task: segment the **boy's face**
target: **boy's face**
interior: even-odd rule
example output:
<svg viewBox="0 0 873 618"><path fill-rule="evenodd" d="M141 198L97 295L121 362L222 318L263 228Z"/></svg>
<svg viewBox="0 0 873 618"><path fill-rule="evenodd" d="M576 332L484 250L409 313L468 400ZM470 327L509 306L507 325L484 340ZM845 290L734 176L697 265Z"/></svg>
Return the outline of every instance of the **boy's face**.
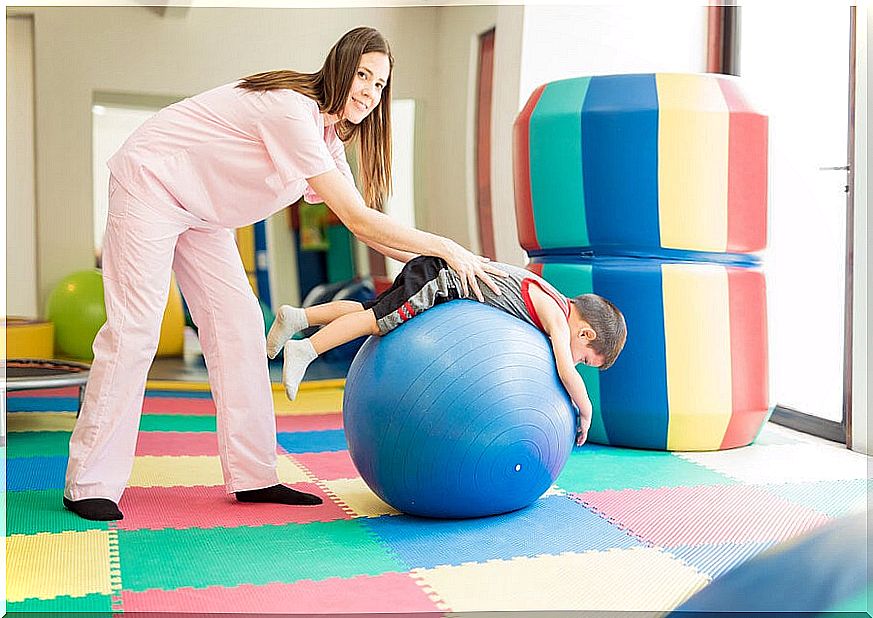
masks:
<svg viewBox="0 0 873 618"><path fill-rule="evenodd" d="M571 351L574 363L578 364L582 363L588 366L595 367L599 367L603 365L605 361L604 357L591 348L591 343L596 337L596 333L586 321L580 319L580 324L575 330L571 339Z"/></svg>

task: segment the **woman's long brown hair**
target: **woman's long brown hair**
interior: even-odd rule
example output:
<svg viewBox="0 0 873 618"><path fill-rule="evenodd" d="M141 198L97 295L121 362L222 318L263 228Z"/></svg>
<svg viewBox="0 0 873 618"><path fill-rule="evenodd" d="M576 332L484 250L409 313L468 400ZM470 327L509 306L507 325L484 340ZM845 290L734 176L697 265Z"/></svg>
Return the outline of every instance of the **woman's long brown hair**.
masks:
<svg viewBox="0 0 873 618"><path fill-rule="evenodd" d="M343 112L362 54L378 52L388 55L390 69L393 71L394 60L387 41L377 30L367 27L358 27L344 34L329 52L320 70L314 73L304 73L288 70L282 70L260 73L243 78L238 87L250 90L261 91L285 88L294 90L316 101L321 112L340 116ZM364 200L368 206L381 211L390 192L391 186L391 140L390 99L391 81L390 75L383 89L380 104L358 125L341 118L336 127L337 134L344 143L358 137L360 168Z"/></svg>

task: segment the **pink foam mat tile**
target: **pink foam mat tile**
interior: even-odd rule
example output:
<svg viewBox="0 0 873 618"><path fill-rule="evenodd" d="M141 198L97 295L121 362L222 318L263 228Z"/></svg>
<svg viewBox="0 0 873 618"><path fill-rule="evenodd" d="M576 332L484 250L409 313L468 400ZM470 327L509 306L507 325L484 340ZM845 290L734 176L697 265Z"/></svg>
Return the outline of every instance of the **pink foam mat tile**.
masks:
<svg viewBox="0 0 873 618"><path fill-rule="evenodd" d="M277 432L298 432L313 431L336 430L343 428L342 413L331 413L329 414L301 415L282 415L276 417Z"/></svg>
<svg viewBox="0 0 873 618"><path fill-rule="evenodd" d="M317 478L324 481L358 478L359 474L348 452L344 451L335 451L293 454L293 459L306 468Z"/></svg>
<svg viewBox="0 0 873 618"><path fill-rule="evenodd" d="M278 525L298 523L324 522L351 518L322 490L313 483L294 483L295 489L320 496L324 500L321 505L302 507L276 504L240 503L221 486L165 487L127 487L119 505L125 517L116 523L119 530L160 529L178 529Z"/></svg>
<svg viewBox="0 0 873 618"><path fill-rule="evenodd" d="M180 397L145 397L142 410L144 414L172 414L195 415L216 415L215 403L212 399Z"/></svg>
<svg viewBox="0 0 873 618"><path fill-rule="evenodd" d="M35 397L39 398L50 397L79 397L79 386L66 387L47 389L38 389L15 391L8 391L8 397Z"/></svg>
<svg viewBox="0 0 873 618"><path fill-rule="evenodd" d="M335 578L319 581L301 581L289 584L277 583L257 586L246 584L231 588L211 587L200 589L188 588L122 593L122 605L124 612L232 613L261 614L323 614L328 615L389 613L393 616L438 611L434 600L406 573L390 572L375 576L359 576L348 579Z"/></svg>
<svg viewBox="0 0 873 618"><path fill-rule="evenodd" d="M571 498L591 509L642 541L663 547L688 546L723 543L742 543L779 541L790 538L826 523L830 518L807 507L792 503L758 487L739 485L625 490L611 490L570 494Z"/></svg>
<svg viewBox="0 0 873 618"><path fill-rule="evenodd" d="M218 456L218 448L216 434L212 432L149 432L141 431L138 436L136 450L136 456Z"/></svg>

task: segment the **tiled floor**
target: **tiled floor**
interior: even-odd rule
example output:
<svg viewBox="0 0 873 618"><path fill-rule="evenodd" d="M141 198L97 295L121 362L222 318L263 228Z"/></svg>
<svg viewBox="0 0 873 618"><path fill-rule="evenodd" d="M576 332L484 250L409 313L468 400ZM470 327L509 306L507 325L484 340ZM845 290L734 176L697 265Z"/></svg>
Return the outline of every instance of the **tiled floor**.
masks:
<svg viewBox="0 0 873 618"><path fill-rule="evenodd" d="M866 505L868 482L867 457L771 424L753 446L731 451L687 454L631 450L591 444L575 449L552 489L528 508L504 515L470 520L428 520L400 514L377 497L362 481L347 452L342 427L341 388L310 384L293 405L276 397L280 477L288 484L323 496L323 505L305 508L237 503L224 492L214 433L214 407L207 391L177 391L156 386L148 392L130 485L121 503L126 518L111 524L81 520L60 507L68 435L75 421L73 393L57 391L9 396L7 467L7 610L12 611L110 611L291 613L388 612L396 613L525 610L670 610L719 575L781 541L795 538Z"/></svg>

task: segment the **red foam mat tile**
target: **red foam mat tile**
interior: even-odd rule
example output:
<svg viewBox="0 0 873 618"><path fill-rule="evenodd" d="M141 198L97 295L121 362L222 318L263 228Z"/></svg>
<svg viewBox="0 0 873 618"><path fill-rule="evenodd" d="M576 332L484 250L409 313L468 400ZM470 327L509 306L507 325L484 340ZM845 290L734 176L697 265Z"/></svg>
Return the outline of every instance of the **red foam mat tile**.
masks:
<svg viewBox="0 0 873 618"><path fill-rule="evenodd" d="M220 486L168 487L130 487L126 489L120 504L125 518L116 523L119 530L158 529L170 528L176 529L277 525L331 521L351 518L318 487L311 483L296 483L294 489L321 496L324 502L320 505L305 507L273 504L239 503Z"/></svg>
<svg viewBox="0 0 873 618"><path fill-rule="evenodd" d="M276 417L277 432L297 432L314 431L337 430L343 428L342 417L341 413L333 413L329 414L307 415L285 415Z"/></svg>
<svg viewBox="0 0 873 618"><path fill-rule="evenodd" d="M213 587L201 589L154 590L122 593L124 612L147 612L214 613L243 612L250 615L267 614L323 614L327 615L385 613L395 616L401 613L436 612L437 607L427 594L407 573L386 573L378 576L360 576L348 579L335 578L321 581L301 581L290 584L242 585L233 588Z"/></svg>

